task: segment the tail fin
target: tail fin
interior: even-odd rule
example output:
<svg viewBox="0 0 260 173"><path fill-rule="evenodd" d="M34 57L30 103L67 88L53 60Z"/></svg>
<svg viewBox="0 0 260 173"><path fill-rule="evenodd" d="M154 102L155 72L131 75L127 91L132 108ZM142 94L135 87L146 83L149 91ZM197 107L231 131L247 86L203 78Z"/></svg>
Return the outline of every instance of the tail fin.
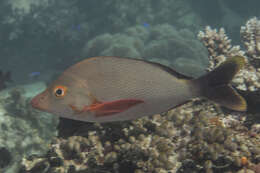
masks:
<svg viewBox="0 0 260 173"><path fill-rule="evenodd" d="M199 87L199 94L223 106L233 110L240 111L246 111L247 107L247 104L244 98L235 91L229 83L240 69L244 67L245 63L245 58L240 56L237 56L230 58L221 64L215 69L207 74L199 78L194 80L195 84Z"/></svg>

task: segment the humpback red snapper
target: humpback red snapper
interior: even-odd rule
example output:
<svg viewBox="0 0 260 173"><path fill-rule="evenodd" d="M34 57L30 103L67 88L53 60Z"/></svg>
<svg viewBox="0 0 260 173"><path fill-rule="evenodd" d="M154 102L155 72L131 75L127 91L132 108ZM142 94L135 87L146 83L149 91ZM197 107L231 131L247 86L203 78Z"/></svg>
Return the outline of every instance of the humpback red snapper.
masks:
<svg viewBox="0 0 260 173"><path fill-rule="evenodd" d="M237 72L245 65L245 58L238 56L230 58L212 71L196 79L193 79L177 72L170 68L160 64L136 59L115 57L111 56L109 57L95 57L86 59L72 66L63 72L59 78L55 81L44 91L32 99L31 103L34 108L61 116L67 118L84 121L97 122L101 122L118 121L134 119L145 116L161 113L182 104L195 97L204 97L232 110L245 111L247 107L245 99L236 92L229 83Z"/></svg>

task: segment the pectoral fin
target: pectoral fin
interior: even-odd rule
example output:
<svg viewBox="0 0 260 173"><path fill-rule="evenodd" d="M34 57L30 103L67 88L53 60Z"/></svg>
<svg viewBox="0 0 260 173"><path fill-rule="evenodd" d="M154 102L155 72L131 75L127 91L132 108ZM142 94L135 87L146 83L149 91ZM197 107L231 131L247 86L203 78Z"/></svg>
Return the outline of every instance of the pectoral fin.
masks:
<svg viewBox="0 0 260 173"><path fill-rule="evenodd" d="M130 108L136 105L144 102L143 100L133 99L122 99L124 100L119 100L108 102L96 102L92 104L81 109L76 108L75 106L71 105L70 106L75 112L76 113L82 113L88 111L95 113L96 116L99 117L103 116L107 116L119 113L125 111Z"/></svg>
<svg viewBox="0 0 260 173"><path fill-rule="evenodd" d="M95 112L96 116L106 116L111 115L125 111L130 108L136 105L144 102L143 100L133 99L126 99L122 100L119 100L108 102L99 103L93 104L89 106L88 110L92 112Z"/></svg>

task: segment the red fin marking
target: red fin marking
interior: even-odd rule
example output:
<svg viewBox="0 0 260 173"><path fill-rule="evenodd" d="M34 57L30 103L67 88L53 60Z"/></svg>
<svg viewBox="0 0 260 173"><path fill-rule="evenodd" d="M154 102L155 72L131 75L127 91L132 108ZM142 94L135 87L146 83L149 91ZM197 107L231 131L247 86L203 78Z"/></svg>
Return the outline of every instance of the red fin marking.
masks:
<svg viewBox="0 0 260 173"><path fill-rule="evenodd" d="M144 102L143 100L131 99L127 99L123 100L118 100L109 102L99 103L95 103L87 107L87 110L94 112L95 112L96 116L106 116L111 115L125 111L130 108L136 105Z"/></svg>

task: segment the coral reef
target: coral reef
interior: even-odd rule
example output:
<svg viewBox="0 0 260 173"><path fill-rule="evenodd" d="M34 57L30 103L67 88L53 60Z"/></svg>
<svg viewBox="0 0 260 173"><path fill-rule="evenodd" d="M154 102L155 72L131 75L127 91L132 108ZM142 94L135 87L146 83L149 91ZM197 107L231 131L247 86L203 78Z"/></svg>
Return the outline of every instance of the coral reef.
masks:
<svg viewBox="0 0 260 173"><path fill-rule="evenodd" d="M260 141L259 126L254 119L249 126L247 123L247 118L251 113L240 113L228 110L204 100L194 99L193 101L169 111L161 115L156 115L132 121L109 123L105 124L74 122L70 120L70 123L66 122L59 130L59 137L53 141L47 154L41 155L36 155L23 159L23 166L19 173L45 173L49 172L56 173L78 173L82 172L91 173L100 173L104 172L111 173L171 173L204 172L208 173L219 172L224 173L259 172L260 156ZM240 47L232 46L223 29L222 31L213 30L208 27L205 32L200 32L199 36L202 41L209 50L211 65L210 69L216 66L225 59L235 55L247 55L246 51L241 50ZM255 72L258 68L258 64L254 61L248 60L255 57L247 57L248 59L246 67L233 81L234 86L247 93L259 91L258 83L260 81L251 74L259 75ZM86 50L93 52L99 52L106 49L111 50L104 41L102 37L116 38L117 42L119 35L104 35L93 41L91 45L97 44L102 46L92 47L86 44ZM135 41L131 40L130 45L135 48ZM153 34L153 36L160 38L163 34ZM144 42L141 46L146 45L152 44ZM131 32L135 35L139 32ZM138 40L143 40L140 36ZM132 28L133 31L138 28ZM249 76L245 75L247 72ZM149 37L149 35L143 35Z"/></svg>
<svg viewBox="0 0 260 173"><path fill-rule="evenodd" d="M247 21L246 25L241 27L241 36L243 40L243 42L246 48L248 58L249 56L251 60L252 59L260 59L260 20L259 20L255 17Z"/></svg>
<svg viewBox="0 0 260 173"><path fill-rule="evenodd" d="M13 77L16 81L23 82L26 80L27 74L33 71L49 71L45 69L63 69L69 65L75 63L80 56L80 53L86 42L106 33L113 35L116 33L120 33L130 27L138 25L143 26L147 24L147 31L151 26L158 25L167 23L178 28L187 28L191 30L198 30L201 22L200 17L193 11L192 7L188 1L178 0L171 1L165 0L160 1L148 0L138 1L140 0L126 1L114 0L101 2L83 1L78 0L74 1L42 0L4 0L0 2L1 11L0 46L1 57L9 57L1 59L2 64L10 68L18 69L19 73L14 73ZM134 49L129 49L124 47L120 49L128 51L127 55L136 56L141 54ZM133 40L136 38L130 38L126 36L126 40ZM30 68L23 68L30 62ZM114 48L108 51L117 53ZM109 44L115 44L115 48L119 43L113 42ZM155 49L159 52L164 50ZM112 40L106 40L107 43Z"/></svg>
<svg viewBox="0 0 260 173"><path fill-rule="evenodd" d="M259 106L260 78L260 64L257 55L256 51L251 52L247 45L249 45L249 40L255 40L256 36L257 28L254 24L260 22L255 18L251 18L246 24L246 26L241 26L241 33L242 41L246 48L246 50L241 50L240 46L232 46L231 41L225 33L224 29L222 28L218 31L215 29L211 29L210 27L206 27L205 31L199 31L198 37L203 43L208 50L210 62L210 67L207 69L210 70L214 68L228 58L236 55L245 57L247 62L245 68L240 71L235 77L232 82L232 85L236 88L238 92L246 98L248 105L248 110L247 115L250 126L254 123L259 123L258 112L259 114ZM255 48L257 43L256 41L252 41L251 45ZM253 28L255 29L248 29ZM248 37L248 39L245 38Z"/></svg>
<svg viewBox="0 0 260 173"><path fill-rule="evenodd" d="M223 28L218 31L215 29L211 29L210 27L206 27L205 31L199 31L198 37L203 43L208 50L210 61L210 65L209 70L214 68L228 58L237 55L242 56L246 55L246 61L248 61L246 68L240 71L233 81L233 84L237 89L245 91L257 91L260 87L260 82L259 64L256 60L258 56L256 48L258 44L256 40L257 36L257 28L255 23L259 23L255 17L247 22L246 26L241 26L241 35L244 43L247 49L245 51L241 50L240 46L232 46L231 41L227 36ZM254 50L252 53L252 49Z"/></svg>
<svg viewBox="0 0 260 173"><path fill-rule="evenodd" d="M176 141L174 144L173 139L178 137L179 131L174 127L173 123L168 121L167 118L160 115L156 115L150 121L146 118L130 122L125 122L121 124L111 123L102 125L96 124L86 124L77 129L76 134L65 139L60 138L54 141L52 145L52 150L46 155L37 159L24 160L24 172L29 171L33 172L41 171L36 167L40 167L47 172L50 171L54 173L59 172L101 172L124 172L128 173L137 172L158 172L163 171L176 172L180 164L177 160L177 155L175 151L176 145L180 145ZM49 158L52 158L52 162Z"/></svg>
<svg viewBox="0 0 260 173"><path fill-rule="evenodd" d="M239 46L232 46L231 41L226 35L223 28L221 28L218 33L217 30L213 30L209 27L206 28L205 32L201 32L197 35L202 41L207 48L210 56L210 60L211 68L215 67L226 59L233 56L238 55L245 55L247 63L245 68L238 73L232 83L245 98L248 102L248 108L247 119L251 118L251 131L246 133L249 133L249 137L254 136L259 136L259 124L253 124L260 121L258 116L259 112L258 108L259 102L260 81L259 64L259 53L258 46L260 29L259 31L260 24L259 20L255 17L249 20L248 20L245 26L242 26L240 31L241 33L242 41L245 46L246 50L245 51L241 50ZM255 144L257 151L260 150L260 145L258 140ZM259 163L259 156L260 155L256 154L256 163L260 164ZM251 169L256 171L258 166L254 164ZM244 153L242 155L246 155L254 153L251 150L248 154ZM246 148L240 143L240 147ZM242 170L238 172L245 171ZM241 135L241 131L239 134ZM252 147L247 148L253 148Z"/></svg>
<svg viewBox="0 0 260 173"><path fill-rule="evenodd" d="M119 173L123 172L130 173L135 172L139 173L162 172L180 173L205 171L210 172L224 172L238 170L242 168L241 157L247 157L250 167L254 167L259 160L260 148L258 147L260 143L260 134L254 135L255 132L249 130L243 126L243 121L231 115L227 117L218 108L207 102L197 100L170 111L164 115L155 115L150 118L144 118L128 122L101 124L84 123L75 124L74 129L65 137L54 140L49 151L46 155L29 158L23 160L24 167L20 172L28 172L32 173L37 172L67 173L72 172L108 172ZM63 129L60 129L60 133L63 134Z"/></svg>
<svg viewBox="0 0 260 173"><path fill-rule="evenodd" d="M242 50L239 46L233 46L224 29L214 30L208 27L205 31L200 33L200 38L210 54L210 70L230 56L237 55L245 55L248 61L246 69L240 72L234 80L232 84L251 100L249 106L256 111L249 123L251 113L239 113L231 112L201 101L196 101L164 114L129 122L106 124L75 123L71 121L60 129L60 136L49 146L50 150L47 155L42 155L43 151L47 150L49 140L55 133L57 121L55 117L36 112L29 107L29 98L34 94L45 87L29 86L8 90L2 90L6 85L8 73L0 73L0 138L0 156L6 156L0 158L0 172L14 172L18 169L21 158L24 157L22 172L38 173L45 172L99 172L133 172L137 173L148 172L236 172L254 171L258 173L260 168L259 145L259 107L259 103L255 103L259 95L259 22L258 18L252 18L241 30L241 37L246 49ZM241 16L254 13L259 14L257 0L248 2L231 0L227 1L206 2L202 0L195 1L177 0L162 0L158 1L150 0L135 0L129 1L113 0L100 2L96 1L20 0L1 0L0 5L0 46L1 58L1 64L20 72L14 74L15 81L24 81L28 73L37 70L47 71L51 68L62 69L69 64L87 56L112 55L136 57L163 63L191 76L198 76L203 73L208 61L205 48L195 38L191 31L197 31L204 19L211 24L220 24L233 33L238 33L234 29L241 20ZM240 12L242 4L250 6L250 10ZM193 4L199 7L195 12ZM23 68L28 66L29 61L32 68ZM248 165L243 164L246 157ZM204 9L202 5L208 5Z"/></svg>
<svg viewBox="0 0 260 173"><path fill-rule="evenodd" d="M191 31L187 29L178 30L174 27L168 24L159 25L151 26L148 29L142 26L137 26L126 29L124 32L116 34L110 34L108 33L100 35L89 41L85 46L82 51L82 57L89 57L101 55L112 56L132 57L139 58L145 58L143 59L159 62L168 66L173 66L177 70L191 76L197 76L201 75L204 71L204 69L208 64L207 54L205 49L201 43L199 42Z"/></svg>
<svg viewBox="0 0 260 173"><path fill-rule="evenodd" d="M19 74L15 73L13 77L16 81L23 82L28 74L32 71L50 69L63 69L78 60L76 57L80 57L80 53L86 42L106 33L113 35L116 33L120 33L130 27L138 25L144 26L149 30L152 26L164 24L168 24L177 28L186 28L192 31L198 31L204 22L215 22L221 25L221 21L215 20L225 18L221 10L225 7L220 6L220 1L212 3L201 1L176 0L172 1L164 0L159 1L149 0L141 0L126 1L114 0L102 2L82 1L78 0L74 1L42 0L2 0L0 5L1 9L0 47L1 57L8 57L2 59L1 63L8 67L17 69ZM180 48L183 43L177 35L173 35L178 39L171 39L164 37L165 41L161 40L149 40L145 43L151 43L145 54L149 55L152 48L157 48L153 51L156 55L164 54L167 43L176 45L176 42L180 42ZM204 62L202 67L198 66L195 59L195 67L191 66L190 68L195 70L197 74L203 72ZM128 51L127 55L144 55L134 49L125 49ZM183 69L183 64L186 64L186 58L183 62L181 58L173 64L181 64L175 67ZM228 5L230 12L225 12L229 14L233 11L229 2L221 1L223 3ZM32 64L31 69L23 68L29 62ZM238 23L232 17L232 20L228 20L228 24L233 23ZM167 35L167 29L157 29L163 31ZM199 50L194 52L197 56L201 51ZM158 41L163 46L157 46ZM189 75L194 73L186 71ZM192 45L187 49L193 49ZM203 8L206 4L208 8ZM193 43L196 39L191 39ZM114 44L118 47L118 42ZM232 34L236 30L232 30ZM200 49L198 45L195 47ZM13 63L18 61L20 63Z"/></svg>
<svg viewBox="0 0 260 173"><path fill-rule="evenodd" d="M136 38L123 34L117 34L113 35L106 33L108 34L103 34L89 41L86 46L83 50L82 57L103 56L112 56L133 57L140 58L141 56L140 51L142 51L143 47L143 41L138 38Z"/></svg>
<svg viewBox="0 0 260 173"><path fill-rule="evenodd" d="M209 65L208 70L212 70L213 69L218 65L226 60L226 57L231 57L237 55L243 56L244 55L244 51L240 50L240 46L232 46L231 41L227 36L225 32L224 28L220 28L218 32L216 29L213 29L209 26L208 25L205 29L205 31L201 31L199 32L198 37L202 42L207 49L209 54L210 63L210 67Z"/></svg>
<svg viewBox="0 0 260 173"><path fill-rule="evenodd" d="M188 123L189 127L191 128L190 132L191 138L184 147L180 149L179 158L183 164L179 171L180 172L199 172L203 171L208 172L226 172L231 171L233 172L244 166L241 164L241 158L244 157L251 158L247 160L249 160L250 164L255 165L252 162L258 163L257 159L258 159L260 150L259 145L260 140L259 135L247 135L252 132L243 126L243 122L239 118L244 116L236 117L231 114L226 116L222 111L218 112L218 109L210 104L205 102L205 103L199 105L200 109L193 113L193 117ZM179 114L174 114L178 119ZM182 126L186 124L184 123Z"/></svg>
<svg viewBox="0 0 260 173"><path fill-rule="evenodd" d="M44 152L48 149L48 143L50 143L50 139L55 135L55 130L58 122L56 118L51 115L44 114L37 112L31 108L30 103L30 97L38 92L37 89L42 89L46 86L41 83L37 83L32 86L22 86L3 90L0 94L0 127L1 131L0 138L0 172L11 173L15 172L19 169L21 160L23 157ZM32 90L33 87L36 90Z"/></svg>

